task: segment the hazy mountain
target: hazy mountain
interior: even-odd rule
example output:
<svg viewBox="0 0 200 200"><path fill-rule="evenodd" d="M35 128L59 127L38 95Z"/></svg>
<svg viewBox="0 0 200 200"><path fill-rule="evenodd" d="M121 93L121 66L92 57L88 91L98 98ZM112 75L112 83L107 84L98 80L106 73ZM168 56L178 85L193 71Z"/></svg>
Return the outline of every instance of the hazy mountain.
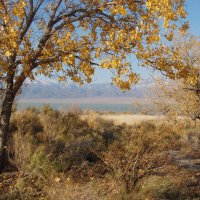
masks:
<svg viewBox="0 0 200 200"><path fill-rule="evenodd" d="M22 95L21 93L20 98L59 98L57 99L67 98L100 97L127 97L144 98L142 97L151 95L151 93L150 89L153 85L153 81L151 80L144 80L146 81L141 81L138 85L134 86L131 90L126 92L126 93L123 92L115 86L114 86L109 83L96 83L86 84L81 87L81 86L72 83L67 85L62 83L49 82L43 81L35 81L24 86L22 90Z"/></svg>

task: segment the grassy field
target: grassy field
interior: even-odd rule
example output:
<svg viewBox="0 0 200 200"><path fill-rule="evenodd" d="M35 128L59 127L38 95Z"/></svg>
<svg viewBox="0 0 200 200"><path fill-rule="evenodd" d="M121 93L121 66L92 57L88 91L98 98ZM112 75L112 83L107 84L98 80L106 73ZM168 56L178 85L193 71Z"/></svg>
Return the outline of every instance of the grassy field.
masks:
<svg viewBox="0 0 200 200"><path fill-rule="evenodd" d="M163 118L163 116L154 116L150 115L134 114L103 114L102 113L101 118L105 120L110 120L114 122L114 124L119 125L124 123L128 125L135 125L139 124L143 122L147 122L151 121L156 123L157 120L162 120Z"/></svg>
<svg viewBox="0 0 200 200"><path fill-rule="evenodd" d="M180 121L175 123L167 121L164 117L153 116L122 114L109 114L93 112L87 113L80 113L76 110L70 112L56 111L46 106L41 110L34 108L30 108L26 110L14 112L12 116L11 127L11 132L13 136L9 138L8 155L8 166L7 171L0 175L0 199L5 200L15 200L19 199L36 200L40 199L59 200L130 200L159 200L163 199L174 200L192 200L200 198L200 179L197 161L200 155L199 141L200 135L200 125L190 122Z"/></svg>

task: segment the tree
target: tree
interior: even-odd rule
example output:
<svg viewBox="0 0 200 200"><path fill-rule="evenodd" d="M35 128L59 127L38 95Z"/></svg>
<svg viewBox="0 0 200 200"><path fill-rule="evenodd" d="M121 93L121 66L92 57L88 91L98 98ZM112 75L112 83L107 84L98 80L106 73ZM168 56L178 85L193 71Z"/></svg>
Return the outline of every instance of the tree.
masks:
<svg viewBox="0 0 200 200"><path fill-rule="evenodd" d="M160 113L162 113L166 116L171 120L175 120L175 121L180 117L184 117L185 120L187 120L191 121L191 119L196 121L200 119L200 99L196 92L192 89L187 89L191 87L191 85L186 84L179 80L168 81L160 79L156 81L156 92L155 90L156 97L154 100L156 107L155 109Z"/></svg>
<svg viewBox="0 0 200 200"><path fill-rule="evenodd" d="M0 107L1 109L3 95L4 91L4 86L3 81L0 77Z"/></svg>
<svg viewBox="0 0 200 200"><path fill-rule="evenodd" d="M27 78L32 80L38 75L52 76L56 73L60 81L69 78L78 83L91 82L91 78L95 71L96 67L111 70L114 75L112 79L113 83L123 89L129 89L132 83L136 83L139 79L139 75L134 72L131 65L128 61L131 55L140 60L145 64L151 64L155 61L150 60L151 56L158 58L164 49L161 42L162 34L167 40L171 40L172 34L175 29L178 19L187 17L184 8L184 0L117 0L113 1L107 0L82 0L78 1L66 0L0 0L0 68L1 66L0 76L5 78L5 90L2 107L0 127L0 170L4 169L7 137L9 130L9 124L13 102L19 90ZM160 60L158 69L166 71L166 66L175 64ZM187 24L183 24L183 28L187 28ZM154 54L152 56L151 49Z"/></svg>
<svg viewBox="0 0 200 200"><path fill-rule="evenodd" d="M156 93L156 99L155 103L157 104L158 110L170 117L171 120L173 115L176 118L182 116L186 117L191 120L191 119L196 121L200 119L200 44L199 37L194 36L187 33L182 33L173 39L173 43L174 47L178 48L183 61L188 64L187 65L192 67L193 69L192 71L196 73L195 80L190 79L190 81L184 80L174 80L169 81L161 79L157 81L157 85L155 93Z"/></svg>

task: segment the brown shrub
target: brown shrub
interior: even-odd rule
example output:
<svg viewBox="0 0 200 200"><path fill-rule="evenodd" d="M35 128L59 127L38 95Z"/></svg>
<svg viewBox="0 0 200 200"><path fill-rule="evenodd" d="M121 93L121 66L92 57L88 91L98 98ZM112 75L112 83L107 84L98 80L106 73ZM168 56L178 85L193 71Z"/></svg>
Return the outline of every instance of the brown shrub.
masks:
<svg viewBox="0 0 200 200"><path fill-rule="evenodd" d="M36 112L32 110L28 110L24 111L21 111L17 112L12 115L11 124L11 130L12 132L16 132L16 131L24 135L27 134L34 134L34 135L42 131L43 130L42 125L39 118L39 114Z"/></svg>
<svg viewBox="0 0 200 200"><path fill-rule="evenodd" d="M179 138L176 133L172 132L162 132L164 127L158 127L148 122L145 126L140 125L135 127L127 127L122 133L119 139L112 144L109 149L104 155L105 160L114 172L114 176L123 182L126 192L131 191L138 182L151 174L161 174L164 172L165 166L171 164L171 157L166 152L180 148Z"/></svg>
<svg viewBox="0 0 200 200"><path fill-rule="evenodd" d="M17 193L24 194L23 198L28 199L33 199L34 192L38 190L48 199L80 199L84 197L88 199L131 199L129 200L149 198L153 199L166 198L170 197L179 199L183 197L190 199L191 192L178 191L180 187L188 189L188 183L194 184L192 181L184 182L185 177L193 177L191 172L186 171L187 176L180 173L182 169L178 167L172 161L172 156L171 152L177 151L184 155L190 149L189 154L197 152L198 146L198 126L194 127L189 124L174 124L167 122L144 122L138 125L130 126L124 124L120 126L116 126L112 122L104 120L97 115L84 118L76 113L62 111L58 112L48 108L44 111L40 112L33 110L29 110L15 113L12 119L13 143L13 154L12 161L23 173L18 182ZM158 183L162 183L162 187L155 187ZM178 185L176 179L183 183ZM191 148L195 140L196 146ZM25 183L20 186L20 182ZM195 197L199 195L196 192ZM66 180L70 179L70 183Z"/></svg>

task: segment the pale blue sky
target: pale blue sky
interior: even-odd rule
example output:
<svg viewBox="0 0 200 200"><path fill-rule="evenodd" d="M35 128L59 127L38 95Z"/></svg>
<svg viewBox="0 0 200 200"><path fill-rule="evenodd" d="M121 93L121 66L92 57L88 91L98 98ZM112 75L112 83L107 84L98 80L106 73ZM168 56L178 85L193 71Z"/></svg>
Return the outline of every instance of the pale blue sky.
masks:
<svg viewBox="0 0 200 200"><path fill-rule="evenodd" d="M188 12L188 17L190 24L190 29L191 33L195 34L196 35L200 35L200 0L186 0L186 9Z"/></svg>

